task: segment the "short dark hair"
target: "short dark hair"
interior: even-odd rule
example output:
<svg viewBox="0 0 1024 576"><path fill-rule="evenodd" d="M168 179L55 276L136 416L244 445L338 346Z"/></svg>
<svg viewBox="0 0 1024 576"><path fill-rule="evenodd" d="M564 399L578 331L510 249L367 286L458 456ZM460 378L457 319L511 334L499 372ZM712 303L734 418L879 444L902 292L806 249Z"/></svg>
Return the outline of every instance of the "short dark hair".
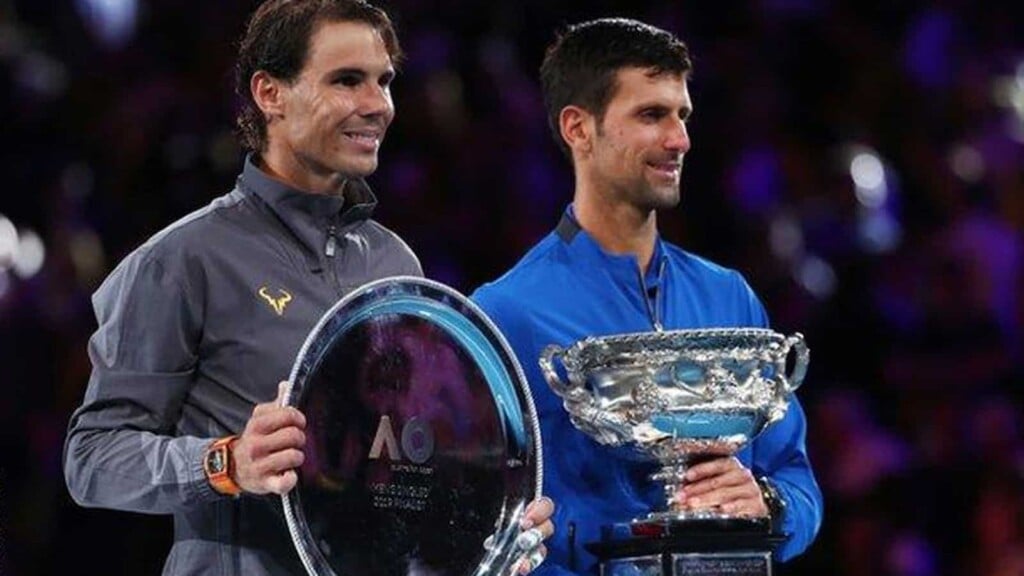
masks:
<svg viewBox="0 0 1024 576"><path fill-rule="evenodd" d="M688 47L672 33L638 21L624 18L607 18L588 21L570 26L560 33L548 48L540 70L540 76L549 125L557 144L571 158L570 150L561 137L559 125L559 115L565 106L576 105L593 114L601 121L616 89L616 73L624 67L651 68L654 74L687 74L693 69Z"/></svg>
<svg viewBox="0 0 1024 576"><path fill-rule="evenodd" d="M300 74L307 60L310 40L319 25L324 22L364 22L380 33L392 62L396 67L400 62L402 53L392 21L384 11L361 0L267 0L259 6L250 19L240 43L235 72L235 92L241 99L241 106L236 119L239 137L244 148L257 152L265 151L267 143L267 126L265 116L256 105L250 90L250 80L257 71L264 71L273 77L288 82L294 81Z"/></svg>

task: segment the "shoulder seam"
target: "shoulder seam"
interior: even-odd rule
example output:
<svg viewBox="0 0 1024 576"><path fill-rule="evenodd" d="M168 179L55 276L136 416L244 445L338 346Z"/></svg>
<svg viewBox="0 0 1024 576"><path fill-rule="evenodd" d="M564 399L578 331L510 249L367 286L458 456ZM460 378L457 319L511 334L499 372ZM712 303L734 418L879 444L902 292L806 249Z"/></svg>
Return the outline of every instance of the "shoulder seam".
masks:
<svg viewBox="0 0 1024 576"><path fill-rule="evenodd" d="M410 256L422 274L422 264L417 254L405 240L402 236L397 233L373 218L368 218L363 222L380 231L403 248L406 254Z"/></svg>
<svg viewBox="0 0 1024 576"><path fill-rule="evenodd" d="M244 197L233 199L229 198L232 194L238 191L237 187L230 192L215 199L205 206L187 214L173 222L154 234L142 244L142 248L156 243L173 233L186 226L195 222L213 215L220 211L237 207L244 201ZM226 200L223 204L217 205L222 200Z"/></svg>

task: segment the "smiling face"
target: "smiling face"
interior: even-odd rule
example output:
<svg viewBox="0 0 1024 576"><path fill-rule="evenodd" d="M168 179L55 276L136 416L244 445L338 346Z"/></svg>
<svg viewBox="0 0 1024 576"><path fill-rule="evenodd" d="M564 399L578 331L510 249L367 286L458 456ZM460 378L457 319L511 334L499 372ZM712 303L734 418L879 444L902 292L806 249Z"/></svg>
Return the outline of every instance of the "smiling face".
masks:
<svg viewBox="0 0 1024 576"><path fill-rule="evenodd" d="M654 74L648 69L629 67L617 71L615 91L600 122L596 123L591 148L584 157L577 157L577 169L586 171L588 184L598 193L615 203L627 203L642 212L674 207L680 201L680 179L684 156L691 146L685 122L693 110L685 74Z"/></svg>
<svg viewBox="0 0 1024 576"><path fill-rule="evenodd" d="M389 87L396 71L379 32L365 22L327 21L319 24L310 38L308 54L304 67L296 79L290 83L271 77L265 73L256 73L251 83L254 99L267 117L268 146L263 155L264 166L275 176L298 188L313 192L335 191L338 184L348 178L368 176L377 169L379 147L394 116L394 108Z"/></svg>

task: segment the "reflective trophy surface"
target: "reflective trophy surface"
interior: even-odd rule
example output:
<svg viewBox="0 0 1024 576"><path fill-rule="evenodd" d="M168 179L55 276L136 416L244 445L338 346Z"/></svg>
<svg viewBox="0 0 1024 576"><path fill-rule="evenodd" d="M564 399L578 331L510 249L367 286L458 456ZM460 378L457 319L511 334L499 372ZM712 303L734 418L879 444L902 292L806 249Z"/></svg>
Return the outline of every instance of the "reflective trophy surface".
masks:
<svg viewBox="0 0 1024 576"><path fill-rule="evenodd" d="M664 485L665 504L645 516L602 528L603 540L586 546L601 560L602 575L679 575L732 574L742 576L771 575L771 550L784 536L772 532L770 519L732 516L716 508L691 510L677 501L688 466L713 458L733 455L786 414L791 394L803 383L810 355L801 333L786 336L768 329L746 328L718 328L637 333L585 338L565 348L553 344L545 348L538 362L549 385L561 399L573 425L600 444L621 448L625 457L656 463L660 469L649 478ZM561 363L567 378L561 378L555 362Z"/></svg>
<svg viewBox="0 0 1024 576"><path fill-rule="evenodd" d="M526 550L519 525L527 504L539 495L542 477L540 436L535 410L521 368L506 341L487 316L467 298L445 285L420 278L396 277L375 281L354 290L323 315L298 354L290 378L292 385L284 404L298 408L307 417L305 455L296 488L282 497L285 521L299 557L309 576L509 576Z"/></svg>

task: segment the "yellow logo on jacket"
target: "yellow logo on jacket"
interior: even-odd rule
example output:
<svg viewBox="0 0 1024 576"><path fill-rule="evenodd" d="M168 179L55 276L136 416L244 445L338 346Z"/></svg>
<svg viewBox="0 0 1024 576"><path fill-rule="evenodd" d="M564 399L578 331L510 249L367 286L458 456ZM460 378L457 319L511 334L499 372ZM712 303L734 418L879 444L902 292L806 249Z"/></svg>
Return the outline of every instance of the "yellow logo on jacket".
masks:
<svg viewBox="0 0 1024 576"><path fill-rule="evenodd" d="M258 294L270 305L277 315L283 315L285 307L292 299L292 295L284 289L277 289L278 295L277 297L271 295L270 290L265 286L261 286L258 291Z"/></svg>

